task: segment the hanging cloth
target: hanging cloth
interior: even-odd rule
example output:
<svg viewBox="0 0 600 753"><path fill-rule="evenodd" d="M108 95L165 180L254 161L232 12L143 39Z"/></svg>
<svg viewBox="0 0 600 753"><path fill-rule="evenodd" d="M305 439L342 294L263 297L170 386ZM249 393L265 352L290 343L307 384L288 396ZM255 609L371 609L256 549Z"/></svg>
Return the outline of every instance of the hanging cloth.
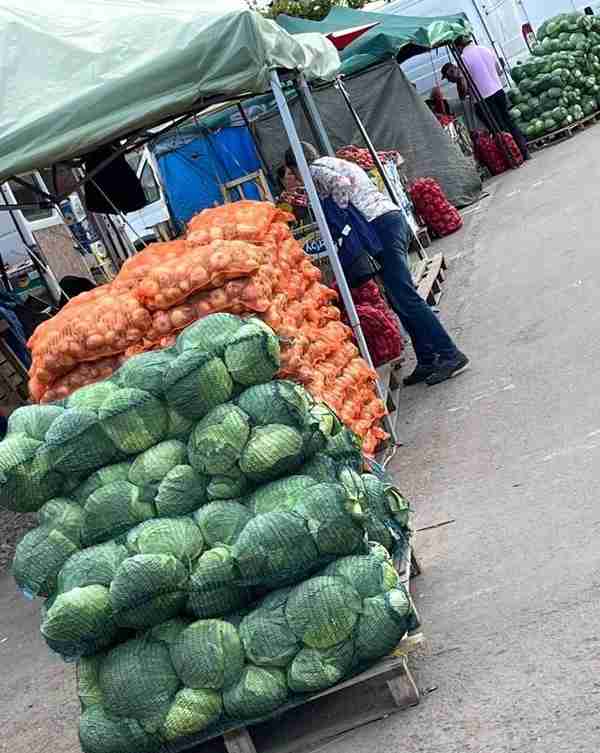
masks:
<svg viewBox="0 0 600 753"><path fill-rule="evenodd" d="M127 213L139 210L148 204L141 185L134 171L128 163L124 155L119 155L84 185L85 204L88 211L96 213L109 214ZM100 164L110 157L114 150L113 146L109 145L101 147L84 158L86 174L97 168Z"/></svg>

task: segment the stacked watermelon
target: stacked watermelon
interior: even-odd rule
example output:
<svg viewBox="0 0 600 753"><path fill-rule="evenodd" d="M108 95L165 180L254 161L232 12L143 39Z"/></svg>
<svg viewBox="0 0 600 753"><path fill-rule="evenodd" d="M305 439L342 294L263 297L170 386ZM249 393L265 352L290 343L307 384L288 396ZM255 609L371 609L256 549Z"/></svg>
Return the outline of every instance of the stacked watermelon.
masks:
<svg viewBox="0 0 600 753"><path fill-rule="evenodd" d="M532 140L577 122L599 110L600 80L600 19L580 13L564 13L549 19L540 26L537 35L537 44L529 58L513 67L511 74L518 87L508 92L512 107L511 114L525 135Z"/></svg>

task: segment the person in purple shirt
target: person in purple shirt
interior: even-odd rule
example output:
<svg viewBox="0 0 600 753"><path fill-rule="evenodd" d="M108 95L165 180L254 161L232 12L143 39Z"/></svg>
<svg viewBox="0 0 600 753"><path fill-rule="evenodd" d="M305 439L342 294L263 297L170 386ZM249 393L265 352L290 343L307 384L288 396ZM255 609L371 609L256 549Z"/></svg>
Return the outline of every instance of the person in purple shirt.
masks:
<svg viewBox="0 0 600 753"><path fill-rule="evenodd" d="M511 133L525 160L529 160L530 156L527 144L527 140L514 121L509 111L509 103L500 77L502 73L501 66L494 54L487 48L475 44L470 37L464 37L457 40L456 45L461 54L462 61L469 74L478 93L486 104L494 119L502 131ZM443 67L441 72L443 78L457 84L462 99L469 94L473 94L465 84L464 77L458 67L449 63ZM476 107L477 114L490 130L494 130L485 110L478 101Z"/></svg>

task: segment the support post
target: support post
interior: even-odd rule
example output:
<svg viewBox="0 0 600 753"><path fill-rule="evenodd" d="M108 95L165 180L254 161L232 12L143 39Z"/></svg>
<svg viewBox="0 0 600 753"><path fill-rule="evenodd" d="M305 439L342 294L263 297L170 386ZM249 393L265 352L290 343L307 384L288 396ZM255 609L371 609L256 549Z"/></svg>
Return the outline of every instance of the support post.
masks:
<svg viewBox="0 0 600 753"><path fill-rule="evenodd" d="M320 151L331 157L335 157L335 152L332 145L315 102L308 84L303 75L299 75L297 82L296 90L309 120L309 124L319 142Z"/></svg>
<svg viewBox="0 0 600 753"><path fill-rule="evenodd" d="M327 223L310 170L303 151L298 133L278 75L277 71L271 71L271 86L277 106L297 162L298 168L300 173L332 267L351 326L356 338L361 354L370 367L374 368L368 347L342 266L338 256L337 250ZM397 442L394 425L389 415L384 418L386 429L395 443ZM377 378L377 390L381 399L387 402L384 389Z"/></svg>
<svg viewBox="0 0 600 753"><path fill-rule="evenodd" d="M336 86L340 92L356 125L360 132L362 138L365 143L391 199L396 205L400 207L400 200L385 170L377 152L357 111L351 101L340 75L336 80Z"/></svg>
<svg viewBox="0 0 600 753"><path fill-rule="evenodd" d="M373 144L359 115L353 104L340 76L336 78L336 86L342 95L343 98L355 123L358 128L377 169L380 176L391 199L404 214L402 204ZM422 260L426 261L429 257L423 246L417 234L412 229L405 214L409 228L418 244L419 255Z"/></svg>

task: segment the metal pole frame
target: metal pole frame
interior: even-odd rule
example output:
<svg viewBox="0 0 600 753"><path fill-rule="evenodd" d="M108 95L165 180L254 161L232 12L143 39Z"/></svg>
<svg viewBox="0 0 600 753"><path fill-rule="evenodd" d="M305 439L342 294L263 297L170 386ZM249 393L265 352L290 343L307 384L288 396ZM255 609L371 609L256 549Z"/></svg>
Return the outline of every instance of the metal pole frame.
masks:
<svg viewBox="0 0 600 753"><path fill-rule="evenodd" d="M294 82L296 91L312 131L317 139L320 151L330 157L335 157L335 152L325 128L319 111L313 98L312 93L304 76L301 73Z"/></svg>
<svg viewBox="0 0 600 753"><path fill-rule="evenodd" d="M497 44L493 37L486 21L484 17L484 13L488 14L487 9L483 3L483 13L479 7L477 0L472 0L472 4L491 44L495 55L501 65L505 78L510 86L511 80L507 68L507 57L501 43L497 45ZM497 46L499 46L502 56L498 52Z"/></svg>
<svg viewBox="0 0 600 753"><path fill-rule="evenodd" d="M273 70L271 74L271 88L301 175L315 217L335 276L348 317L362 356L371 368L374 369L369 350L349 287L338 256L336 246L329 229L312 175L303 151L297 129L295 124L277 71ZM395 428L388 414L384 418L386 430L397 445L397 440ZM385 391L377 378L377 390L381 399L386 401Z"/></svg>
<svg viewBox="0 0 600 753"><path fill-rule="evenodd" d="M397 205L399 210L404 214L402 204L391 181L386 171L358 113L351 101L349 94L343 82L342 75L336 78L336 87L340 92L356 125L358 128L372 158L379 174L392 201ZM407 222L410 231L417 242L419 255L422 260L427 260L429 257L418 237Z"/></svg>
<svg viewBox="0 0 600 753"><path fill-rule="evenodd" d="M454 44L450 44L449 48L454 58L456 63L468 82L470 88L492 126L492 131L499 135L503 132L499 124L481 94L467 67L466 67L458 50ZM501 138L499 146L508 162L509 166L514 170L518 167L515 162L512 155Z"/></svg>

